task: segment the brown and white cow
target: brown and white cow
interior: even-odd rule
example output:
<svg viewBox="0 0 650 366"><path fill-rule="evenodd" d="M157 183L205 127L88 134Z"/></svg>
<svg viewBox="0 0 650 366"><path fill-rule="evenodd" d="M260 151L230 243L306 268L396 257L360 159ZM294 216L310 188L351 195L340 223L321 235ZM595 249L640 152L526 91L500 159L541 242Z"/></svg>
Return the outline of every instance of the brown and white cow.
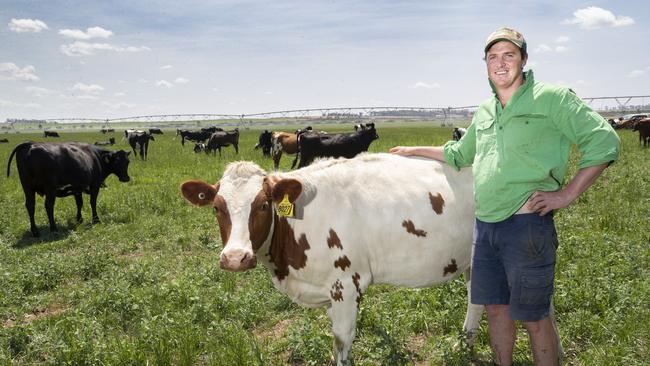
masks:
<svg viewBox="0 0 650 366"><path fill-rule="evenodd" d="M335 357L339 366L346 362L355 335L356 319L361 298L370 284L380 283L417 287L425 287L447 282L464 273L469 293L469 271L472 243L474 209L471 169L465 169L458 172L446 165L435 161L384 154L362 154L352 159L321 160L308 167L290 172L268 174L253 162L235 162L228 165L220 181L213 185L200 181L187 181L181 185L182 195L196 206L212 206L215 210L224 247L220 256L220 267L233 271L243 271L254 268L258 260L270 269L275 286L297 303L309 307L326 306L333 325ZM470 304L469 299L464 328L471 344L484 307ZM278 216L277 208L285 199L293 204L293 217Z"/></svg>
<svg viewBox="0 0 650 366"><path fill-rule="evenodd" d="M297 162L298 145L297 138L297 134L279 131L273 131L271 135L272 146L271 147L271 155L273 159L274 165L274 169L278 170L281 157L283 152L287 154L296 154L295 158L292 164L291 168L294 168Z"/></svg>

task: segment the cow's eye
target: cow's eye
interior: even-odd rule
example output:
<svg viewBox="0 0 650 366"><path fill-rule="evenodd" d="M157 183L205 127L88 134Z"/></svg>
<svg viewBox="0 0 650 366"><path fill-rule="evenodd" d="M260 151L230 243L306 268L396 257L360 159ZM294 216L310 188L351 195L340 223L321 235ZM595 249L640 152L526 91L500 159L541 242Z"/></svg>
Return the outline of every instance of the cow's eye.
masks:
<svg viewBox="0 0 650 366"><path fill-rule="evenodd" d="M269 208L269 206L268 202L264 202L260 207L260 210L265 211Z"/></svg>

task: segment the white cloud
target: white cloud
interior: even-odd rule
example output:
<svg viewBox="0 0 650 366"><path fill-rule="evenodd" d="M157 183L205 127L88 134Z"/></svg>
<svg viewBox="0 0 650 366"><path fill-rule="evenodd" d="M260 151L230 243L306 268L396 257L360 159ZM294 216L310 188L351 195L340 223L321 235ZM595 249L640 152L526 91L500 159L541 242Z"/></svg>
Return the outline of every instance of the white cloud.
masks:
<svg viewBox="0 0 650 366"><path fill-rule="evenodd" d="M569 37L565 36L560 36L556 39L556 43L565 43L569 41L570 39Z"/></svg>
<svg viewBox="0 0 650 366"><path fill-rule="evenodd" d="M36 97L44 97L49 96L55 93L55 91L40 87L30 86L25 88L25 91L29 94Z"/></svg>
<svg viewBox="0 0 650 366"><path fill-rule="evenodd" d="M172 88L174 85L171 83L165 80L158 80L155 85L161 87Z"/></svg>
<svg viewBox="0 0 650 366"><path fill-rule="evenodd" d="M31 65L27 65L23 68L18 67L15 63L6 62L4 63L0 63L0 80L11 80L34 81L39 80L39 77L35 73L35 67Z"/></svg>
<svg viewBox="0 0 650 366"><path fill-rule="evenodd" d="M125 109L129 109L133 108L137 106L136 104L123 102L114 103L106 102L102 102L102 104L110 109L115 110Z"/></svg>
<svg viewBox="0 0 650 366"><path fill-rule="evenodd" d="M429 89L434 88L438 88L441 86L437 83L430 84L420 81L419 81L410 87L413 88L424 88Z"/></svg>
<svg viewBox="0 0 650 366"><path fill-rule="evenodd" d="M117 97L122 97L126 96L126 93L122 92L117 92L112 96Z"/></svg>
<svg viewBox="0 0 650 366"><path fill-rule="evenodd" d="M273 92L269 91L266 91L262 94L267 95L273 95Z"/></svg>
<svg viewBox="0 0 650 366"><path fill-rule="evenodd" d="M533 50L536 53L540 53L557 52L559 53L567 51L569 48L565 46L558 46L552 47L548 45L544 44L541 44Z"/></svg>
<svg viewBox="0 0 650 366"><path fill-rule="evenodd" d="M72 90L81 91L81 92L97 94L105 89L101 86L96 84L86 84L79 82L72 87Z"/></svg>
<svg viewBox="0 0 650 366"><path fill-rule="evenodd" d="M107 38L113 35L113 32L105 29L101 27L91 27L87 28L86 32L78 29L63 29L59 30L59 34L69 38L72 38L82 40L88 40L94 38Z"/></svg>
<svg viewBox="0 0 650 366"><path fill-rule="evenodd" d="M634 24L635 22L631 17L614 15L611 11L593 6L576 10L573 14L575 18L564 20L563 24L578 24L583 29L596 29L604 27L615 27L626 26Z"/></svg>
<svg viewBox="0 0 650 366"><path fill-rule="evenodd" d="M106 43L91 43L80 41L76 41L73 43L60 46L61 52L69 56L85 56L94 55L96 51L102 51L100 50L119 52L133 52L150 51L151 49L143 46L139 47L130 46L122 47Z"/></svg>
<svg viewBox="0 0 650 366"><path fill-rule="evenodd" d="M168 64L168 65L161 66L160 68L163 69L169 69L173 68L173 66Z"/></svg>
<svg viewBox="0 0 650 366"><path fill-rule="evenodd" d="M42 105L41 105L37 103L17 103L12 101L4 100L0 99L0 107L7 108L24 108L37 109L42 108Z"/></svg>
<svg viewBox="0 0 650 366"><path fill-rule="evenodd" d="M627 77L632 78L638 78L643 76L646 74L646 70L634 70L629 73L628 73Z"/></svg>
<svg viewBox="0 0 650 366"><path fill-rule="evenodd" d="M8 25L10 30L17 33L34 32L36 33L49 29L47 25L43 21L35 19L18 19L12 18Z"/></svg>
<svg viewBox="0 0 650 366"><path fill-rule="evenodd" d="M569 48L565 46L556 46L554 50L559 53L567 51Z"/></svg>
<svg viewBox="0 0 650 366"><path fill-rule="evenodd" d="M185 84L189 82L190 81L186 78L182 77L179 77L174 80L174 83L179 84Z"/></svg>

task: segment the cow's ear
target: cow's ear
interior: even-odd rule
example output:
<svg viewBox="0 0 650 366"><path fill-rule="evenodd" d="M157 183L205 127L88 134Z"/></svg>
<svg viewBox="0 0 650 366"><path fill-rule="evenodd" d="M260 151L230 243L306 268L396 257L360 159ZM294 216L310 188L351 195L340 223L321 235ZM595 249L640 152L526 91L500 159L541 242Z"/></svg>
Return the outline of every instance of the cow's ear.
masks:
<svg viewBox="0 0 650 366"><path fill-rule="evenodd" d="M212 203L219 189L219 183L211 185L202 181L194 180L190 180L181 184L180 188L182 196L191 203L197 206L204 206Z"/></svg>
<svg viewBox="0 0 650 366"><path fill-rule="evenodd" d="M288 198L291 203L295 202L302 192L303 187L301 183L297 179L285 178L287 179L282 179L276 182L272 186L272 190L271 197L274 203L278 203L283 199L285 195L288 195Z"/></svg>

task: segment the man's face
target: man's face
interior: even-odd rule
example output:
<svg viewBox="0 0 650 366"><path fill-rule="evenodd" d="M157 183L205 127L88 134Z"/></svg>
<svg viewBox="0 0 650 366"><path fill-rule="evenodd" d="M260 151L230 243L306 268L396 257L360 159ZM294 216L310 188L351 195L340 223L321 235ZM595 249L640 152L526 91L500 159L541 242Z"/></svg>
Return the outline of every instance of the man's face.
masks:
<svg viewBox="0 0 650 366"><path fill-rule="evenodd" d="M495 86L497 90L507 89L511 87L517 87L523 83L522 72L524 66L527 60L522 58L520 49L515 45L508 41L499 41L491 46L486 55L486 61L489 78Z"/></svg>

